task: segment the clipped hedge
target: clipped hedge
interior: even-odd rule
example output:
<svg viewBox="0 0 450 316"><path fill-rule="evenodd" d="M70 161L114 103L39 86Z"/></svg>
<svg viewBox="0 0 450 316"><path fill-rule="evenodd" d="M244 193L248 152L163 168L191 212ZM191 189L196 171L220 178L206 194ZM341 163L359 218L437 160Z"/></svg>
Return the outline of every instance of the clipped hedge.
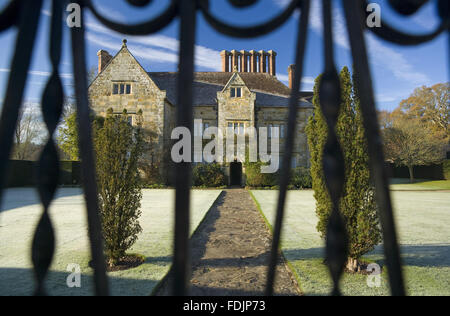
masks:
<svg viewBox="0 0 450 316"><path fill-rule="evenodd" d="M253 187L261 188L266 187L273 187L277 185L277 179L278 173L261 173L261 166L264 164L261 162L250 162L245 165L246 182L246 186Z"/></svg>
<svg viewBox="0 0 450 316"><path fill-rule="evenodd" d="M6 187L17 187L36 186L36 170L38 162L34 161L14 160L10 160L7 180ZM60 185L77 185L81 184L80 161L60 161L60 175L58 183Z"/></svg>
<svg viewBox="0 0 450 316"><path fill-rule="evenodd" d="M444 177L446 180L450 180L450 159L448 159L444 161L442 165Z"/></svg>
<svg viewBox="0 0 450 316"><path fill-rule="evenodd" d="M226 185L226 180L224 172L222 168L219 164L215 163L204 163L200 164L196 164L193 168L193 185L200 187L220 187Z"/></svg>
<svg viewBox="0 0 450 316"><path fill-rule="evenodd" d="M312 179L311 174L309 168L303 167L298 167L294 169L292 169L290 185L295 188L298 189L312 188Z"/></svg>

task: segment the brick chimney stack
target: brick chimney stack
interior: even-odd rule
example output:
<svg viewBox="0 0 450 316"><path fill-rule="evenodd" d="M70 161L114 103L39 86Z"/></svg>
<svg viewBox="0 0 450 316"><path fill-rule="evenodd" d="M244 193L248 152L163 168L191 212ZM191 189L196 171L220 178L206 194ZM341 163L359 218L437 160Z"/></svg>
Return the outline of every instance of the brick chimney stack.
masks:
<svg viewBox="0 0 450 316"><path fill-rule="evenodd" d="M247 51L243 50L239 51L235 50L231 50L231 52L223 49L220 53L222 66L222 72L230 72L235 70L235 69L239 72L253 72L268 73L273 76L277 75L276 74L276 58L277 54L275 51L271 50L267 52L263 50L258 52L254 50Z"/></svg>
<svg viewBox="0 0 450 316"><path fill-rule="evenodd" d="M250 72L257 72L258 70L258 66L257 68L258 63L258 59L259 53L257 51L253 50L252 50L249 52L250 56Z"/></svg>
<svg viewBox="0 0 450 316"><path fill-rule="evenodd" d="M98 56L98 73L101 73L112 58L112 57L108 52L104 50L100 50L97 54Z"/></svg>
<svg viewBox="0 0 450 316"><path fill-rule="evenodd" d="M293 84L295 73L295 66L296 65L292 64L288 66L288 74L289 88L291 89L293 88Z"/></svg>
<svg viewBox="0 0 450 316"><path fill-rule="evenodd" d="M231 54L230 52L226 50L222 50L220 54L222 63L222 72L230 72L230 58Z"/></svg>
<svg viewBox="0 0 450 316"><path fill-rule="evenodd" d="M232 50L231 53L231 60L232 58L231 66L232 70L237 69L239 72L239 65L240 55L241 55L239 51L235 50Z"/></svg>
<svg viewBox="0 0 450 316"><path fill-rule="evenodd" d="M261 50L262 51L259 51L260 56L259 57L259 72L261 73L265 73L267 72L266 68L267 64L267 53L265 51Z"/></svg>
<svg viewBox="0 0 450 316"><path fill-rule="evenodd" d="M269 67L269 71L268 71L270 75L275 76L276 74L276 57L277 53L275 51L271 50L268 51Z"/></svg>
<svg viewBox="0 0 450 316"><path fill-rule="evenodd" d="M245 51L246 50L242 50L240 51L241 55L241 60L240 64L241 66L240 71L243 72L249 72L249 66L248 57L250 56L249 52Z"/></svg>

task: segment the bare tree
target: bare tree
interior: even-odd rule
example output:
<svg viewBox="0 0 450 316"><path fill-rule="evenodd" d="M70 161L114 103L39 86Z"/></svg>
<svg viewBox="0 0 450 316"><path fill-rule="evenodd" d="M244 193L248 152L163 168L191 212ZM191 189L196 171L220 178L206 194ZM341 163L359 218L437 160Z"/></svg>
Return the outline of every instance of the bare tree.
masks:
<svg viewBox="0 0 450 316"><path fill-rule="evenodd" d="M14 136L14 148L11 159L24 160L33 160L37 152L40 148L40 142L42 139L43 130L42 132L41 124L38 113L28 108L21 109L19 113L18 121Z"/></svg>

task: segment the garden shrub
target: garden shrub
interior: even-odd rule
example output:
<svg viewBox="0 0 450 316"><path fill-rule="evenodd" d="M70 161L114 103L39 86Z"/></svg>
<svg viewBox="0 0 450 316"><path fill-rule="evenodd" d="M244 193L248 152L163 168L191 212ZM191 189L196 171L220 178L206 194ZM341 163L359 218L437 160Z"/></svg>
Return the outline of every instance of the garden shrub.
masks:
<svg viewBox="0 0 450 316"><path fill-rule="evenodd" d="M443 171L444 177L446 180L450 180L450 159L448 159L443 162Z"/></svg>
<svg viewBox="0 0 450 316"><path fill-rule="evenodd" d="M277 185L277 177L278 173L261 173L261 166L263 166L263 162L247 162L245 165L246 182L246 186L253 187L273 187Z"/></svg>
<svg viewBox="0 0 450 316"><path fill-rule="evenodd" d="M97 179L99 194L99 207L102 223L102 231L107 259L110 266L115 266L125 256L125 252L136 242L137 236L142 230L138 220L141 214L141 181L138 166L138 162L143 150L143 141L140 126L136 129L128 123L126 112L122 115L114 115L110 109L102 127L95 130L95 144Z"/></svg>
<svg viewBox="0 0 450 316"><path fill-rule="evenodd" d="M202 163L196 164L193 168L193 185L203 187L220 187L226 184L224 172L219 164L215 163Z"/></svg>
<svg viewBox="0 0 450 316"><path fill-rule="evenodd" d="M309 169L304 167L298 167L294 169L293 168L291 175L290 187L298 189L312 188L312 181L311 174Z"/></svg>
<svg viewBox="0 0 450 316"><path fill-rule="evenodd" d="M139 168L141 171L143 184L147 187L147 186L158 185L162 185L164 181L161 175L161 164L158 162L149 162L144 160L139 163Z"/></svg>

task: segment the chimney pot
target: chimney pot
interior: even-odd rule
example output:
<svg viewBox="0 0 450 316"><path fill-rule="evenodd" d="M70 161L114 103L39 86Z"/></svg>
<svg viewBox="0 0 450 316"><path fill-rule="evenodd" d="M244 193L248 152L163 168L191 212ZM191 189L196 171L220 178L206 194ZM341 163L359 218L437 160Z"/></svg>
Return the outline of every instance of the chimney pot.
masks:
<svg viewBox="0 0 450 316"><path fill-rule="evenodd" d="M269 74L273 76L277 75L276 74L276 57L277 53L275 51L271 50L268 51L269 59Z"/></svg>
<svg viewBox="0 0 450 316"><path fill-rule="evenodd" d="M258 58L259 54L258 52L254 50L250 50L249 52L250 56L250 72L257 72L258 70L257 66L258 64Z"/></svg>
<svg viewBox="0 0 450 316"><path fill-rule="evenodd" d="M232 66L233 72L235 68L239 71L239 66L240 52L236 51L237 50L232 50L231 53L232 62Z"/></svg>
<svg viewBox="0 0 450 316"><path fill-rule="evenodd" d="M222 67L222 72L230 72L230 52L225 50L222 50L220 54L221 55Z"/></svg>
<svg viewBox="0 0 450 316"><path fill-rule="evenodd" d="M106 50L101 50L97 52L98 60L98 73L101 73L109 62L111 61L112 57Z"/></svg>
<svg viewBox="0 0 450 316"><path fill-rule="evenodd" d="M248 60L249 52L245 51L246 50L242 50L240 51L241 55L241 63L240 61L241 68L241 72L248 72L249 70L249 65Z"/></svg>
<svg viewBox="0 0 450 316"><path fill-rule="evenodd" d="M259 72L261 73L265 73L267 72L266 68L267 64L266 60L267 54L265 51L261 50L262 51L259 51L260 56L259 57Z"/></svg>
<svg viewBox="0 0 450 316"><path fill-rule="evenodd" d="M289 88L291 89L293 88L293 84L295 73L295 66L296 65L292 64L288 66L288 72Z"/></svg>

